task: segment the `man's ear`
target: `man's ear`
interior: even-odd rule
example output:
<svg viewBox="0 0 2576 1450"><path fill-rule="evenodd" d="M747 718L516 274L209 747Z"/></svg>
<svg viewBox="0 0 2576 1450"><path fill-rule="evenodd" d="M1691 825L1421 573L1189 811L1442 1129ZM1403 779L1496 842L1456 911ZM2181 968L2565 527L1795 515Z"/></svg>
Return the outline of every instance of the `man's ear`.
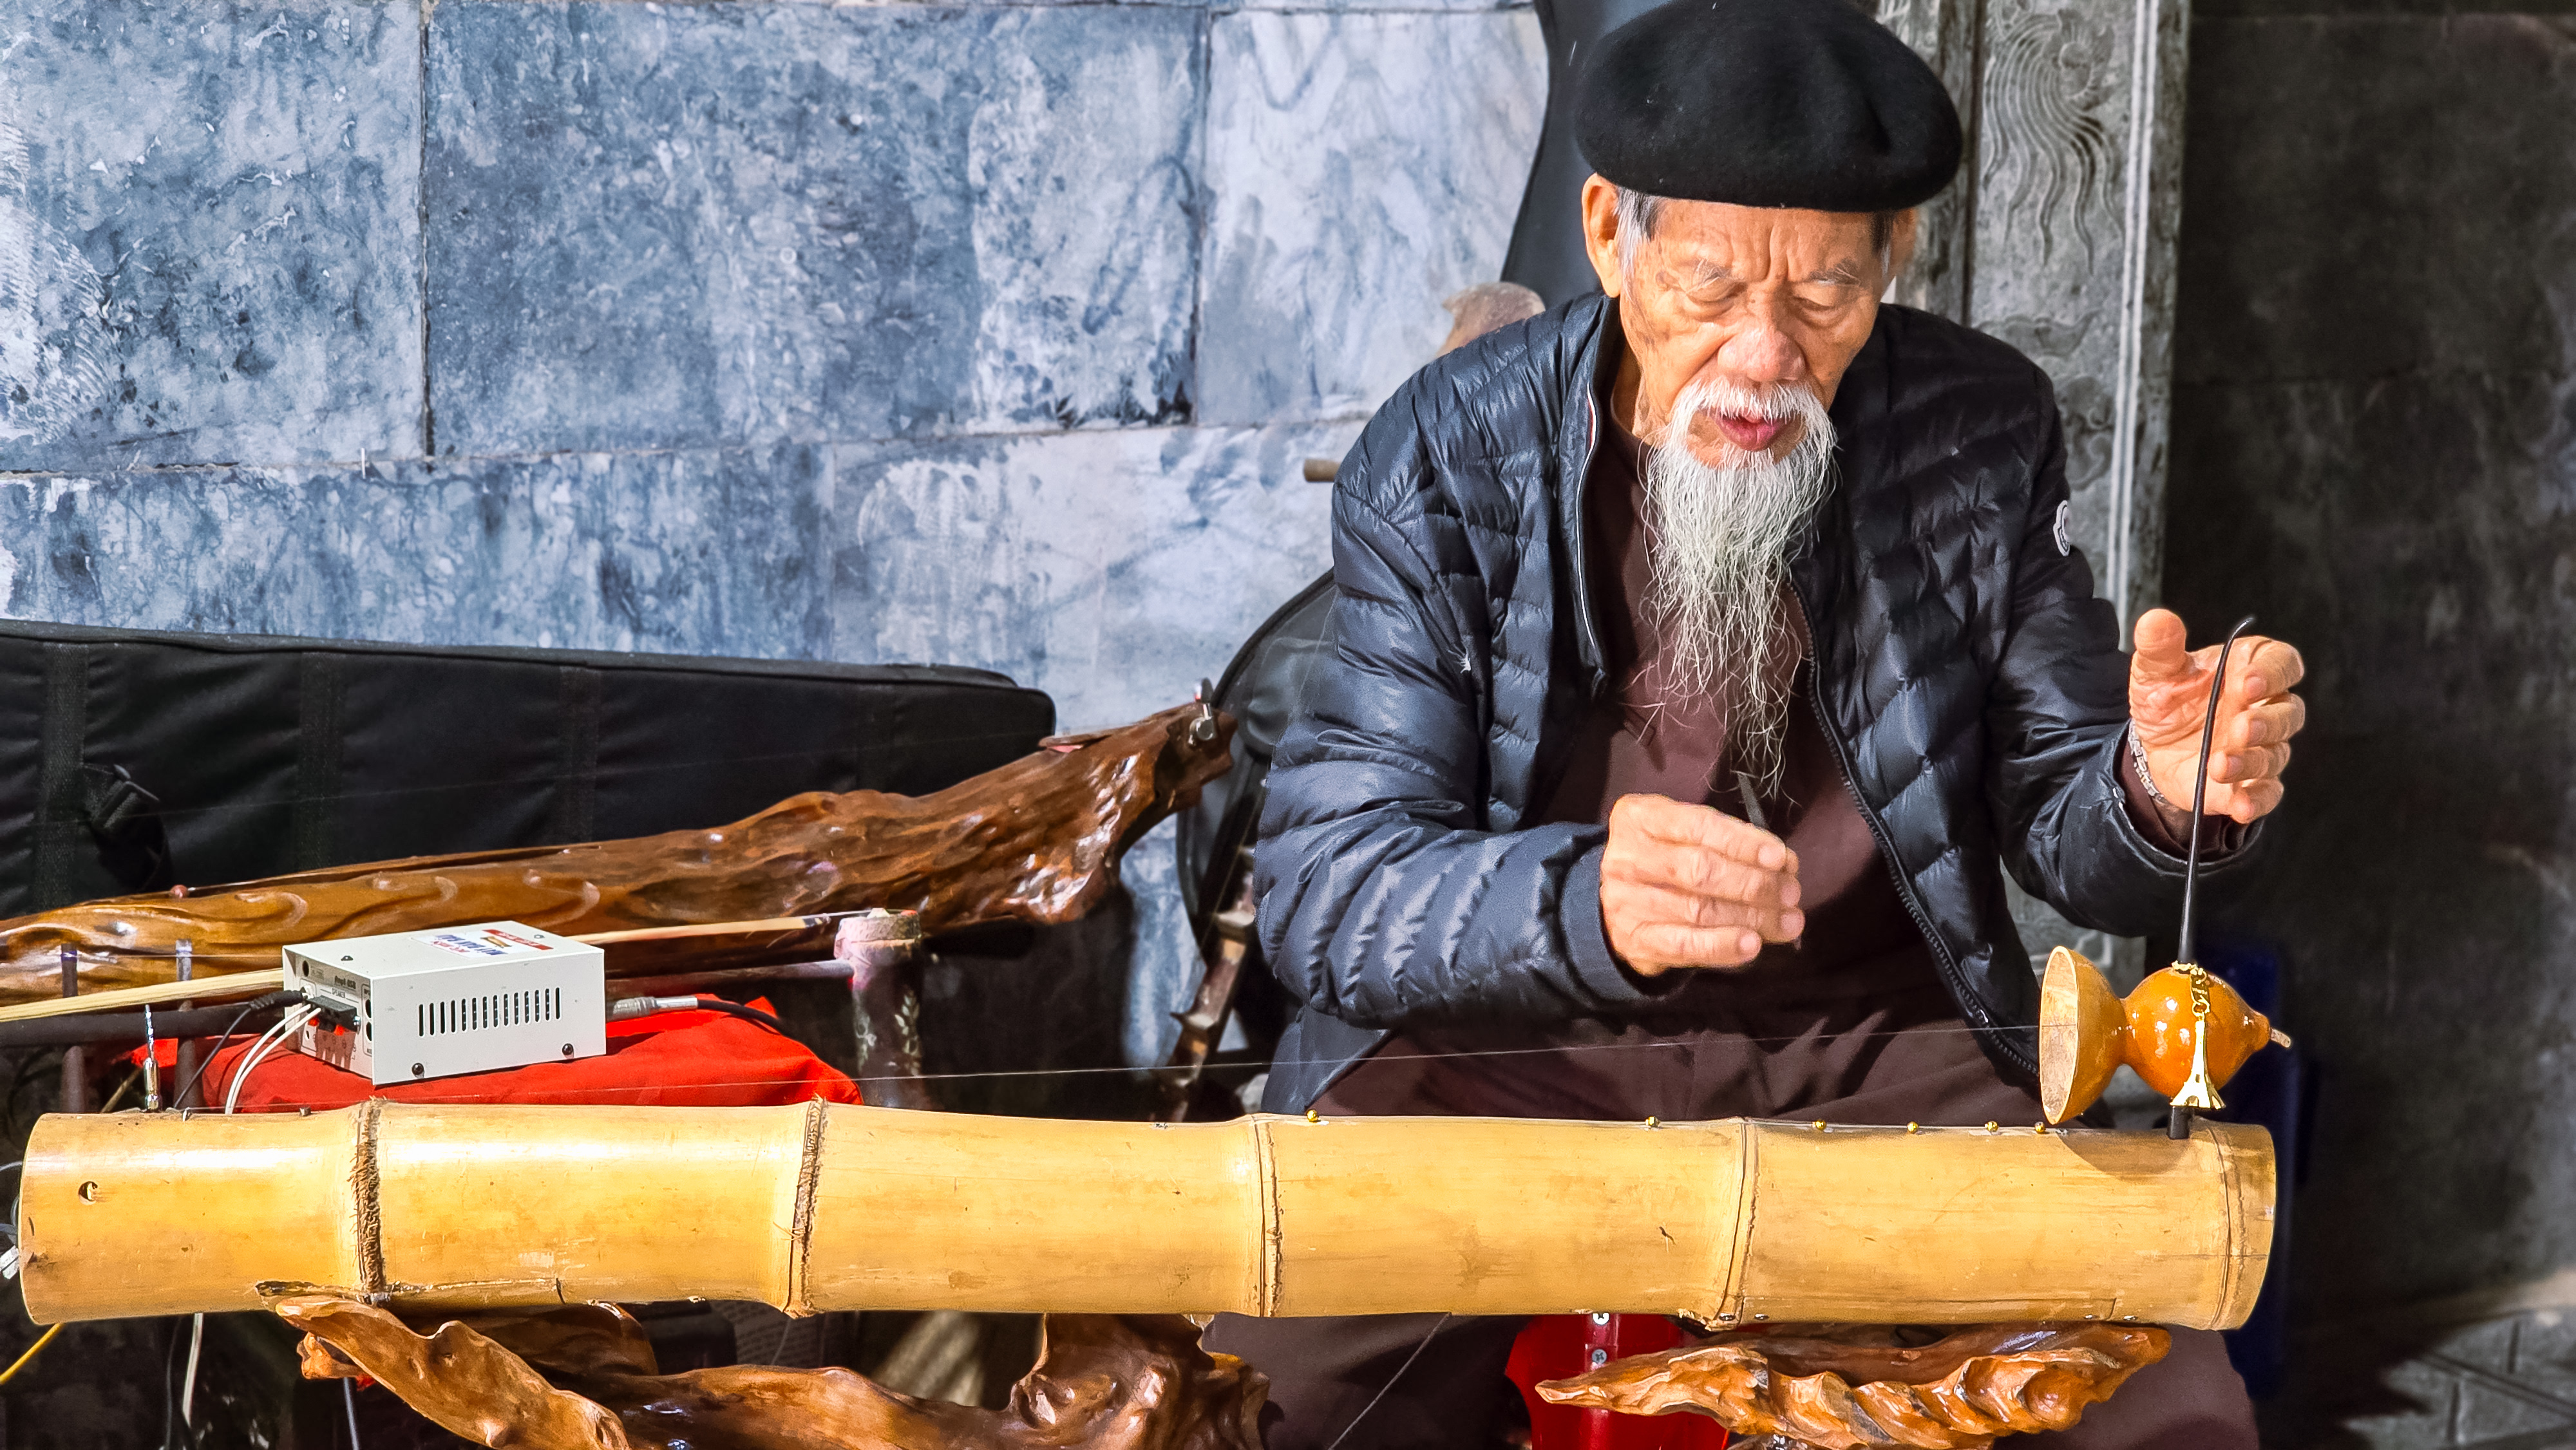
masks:
<svg viewBox="0 0 2576 1450"><path fill-rule="evenodd" d="M1583 232L1587 255L1605 295L1615 299L1620 296L1624 277L1619 255L1617 188L1601 176L1594 173L1585 181L1581 196Z"/></svg>
<svg viewBox="0 0 2576 1450"><path fill-rule="evenodd" d="M1914 255L1918 240L1919 208L1908 208L1898 213L1893 221L1889 247L1886 286L1882 290L1882 296L1904 275Z"/></svg>

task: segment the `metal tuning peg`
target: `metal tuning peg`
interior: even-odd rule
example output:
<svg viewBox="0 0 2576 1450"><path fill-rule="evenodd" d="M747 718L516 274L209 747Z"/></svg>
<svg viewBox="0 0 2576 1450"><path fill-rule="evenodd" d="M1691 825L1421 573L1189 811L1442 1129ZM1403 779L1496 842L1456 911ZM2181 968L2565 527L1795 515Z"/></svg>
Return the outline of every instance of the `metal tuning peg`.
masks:
<svg viewBox="0 0 2576 1450"><path fill-rule="evenodd" d="M1188 723L1185 739L1192 745L1203 746L1213 743L1219 733L1215 709L1212 699L1215 689L1213 682L1203 677L1194 689L1193 698L1199 709L1198 715Z"/></svg>

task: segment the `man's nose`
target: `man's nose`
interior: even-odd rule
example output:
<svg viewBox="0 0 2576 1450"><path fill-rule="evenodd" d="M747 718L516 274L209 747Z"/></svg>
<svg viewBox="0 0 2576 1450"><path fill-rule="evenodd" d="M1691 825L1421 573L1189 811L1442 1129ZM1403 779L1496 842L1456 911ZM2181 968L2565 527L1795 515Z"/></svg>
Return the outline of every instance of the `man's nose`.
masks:
<svg viewBox="0 0 2576 1450"><path fill-rule="evenodd" d="M1720 354L1719 362L1733 375L1749 383L1794 383L1806 380L1807 369L1802 348L1777 314L1777 305L1755 304L1746 325L1730 338Z"/></svg>

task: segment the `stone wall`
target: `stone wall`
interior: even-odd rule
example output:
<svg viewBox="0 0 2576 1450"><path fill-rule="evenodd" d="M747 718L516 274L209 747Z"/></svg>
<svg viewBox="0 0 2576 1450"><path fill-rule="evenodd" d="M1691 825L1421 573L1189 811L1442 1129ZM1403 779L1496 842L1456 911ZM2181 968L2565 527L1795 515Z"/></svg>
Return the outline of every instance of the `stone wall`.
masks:
<svg viewBox="0 0 2576 1450"><path fill-rule="evenodd" d="M111 626L989 666L1051 692L1065 729L1111 724L1184 699L1267 613L1327 565L1326 488L1301 481L1303 458L1340 455L1373 405L1430 355L1449 326L1440 299L1497 273L1536 137L1546 67L1533 15L1479 3L858 5L505 0L15 0L0 28L0 614ZM1153 1057L1187 988L1172 931L1167 832L1135 853L1149 948L1127 1032L1132 1057Z"/></svg>
<svg viewBox="0 0 2576 1450"><path fill-rule="evenodd" d="M2563 1444L2576 1435L2576 1213L2576 808L2576 249L2576 16L2397 1L2201 0L2193 30L2166 577L2180 606L2215 621L2251 612L2307 652L2311 708L2261 892L2223 912L2224 930L2280 944L2288 961L2283 1023L2320 1068L2288 1271L2310 1350L2294 1359L2318 1419L2285 1432L2282 1444L2335 1444L2321 1424L2353 1417L2378 1445ZM2423 1325L2523 1310L2526 1317L2472 1334L2382 1382L2374 1370L2412 1353Z"/></svg>

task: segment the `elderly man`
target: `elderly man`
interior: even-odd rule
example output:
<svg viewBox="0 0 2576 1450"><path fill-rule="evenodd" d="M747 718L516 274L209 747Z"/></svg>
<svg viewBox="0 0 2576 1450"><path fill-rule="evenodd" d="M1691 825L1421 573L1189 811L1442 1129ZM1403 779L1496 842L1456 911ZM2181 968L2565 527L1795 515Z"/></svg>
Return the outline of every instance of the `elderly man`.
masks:
<svg viewBox="0 0 2576 1450"><path fill-rule="evenodd" d="M2130 657L2071 537L2062 433L2048 378L2005 344L1880 299L1912 247L1915 212L1956 170L1961 132L1941 83L1907 48L1843 0L1685 0L1608 36L1578 77L1576 135L1595 170L1581 204L1601 291L1442 358L1397 392L1341 467L1335 495L1335 651L1316 666L1273 773L1257 864L1260 939L1274 972L1303 1006L1270 1077L1271 1110L1688 1119L1740 1115L1866 1123L2034 1122L2036 984L2007 912L2004 872L2078 922L2133 935L2172 921L2189 832L2223 868L2273 807L2301 714L2298 653L2274 640L2237 645L2200 820L2187 812L2214 649L2186 650L2184 622L2160 609L2139 619ZM1411 1317L1326 1321L1220 1319L1207 1338L1273 1377L1272 1450L1491 1444L1515 1322ZM2178 1331L2173 1352L2059 1441L2097 1447L2253 1447L2251 1410L2215 1335Z"/></svg>

